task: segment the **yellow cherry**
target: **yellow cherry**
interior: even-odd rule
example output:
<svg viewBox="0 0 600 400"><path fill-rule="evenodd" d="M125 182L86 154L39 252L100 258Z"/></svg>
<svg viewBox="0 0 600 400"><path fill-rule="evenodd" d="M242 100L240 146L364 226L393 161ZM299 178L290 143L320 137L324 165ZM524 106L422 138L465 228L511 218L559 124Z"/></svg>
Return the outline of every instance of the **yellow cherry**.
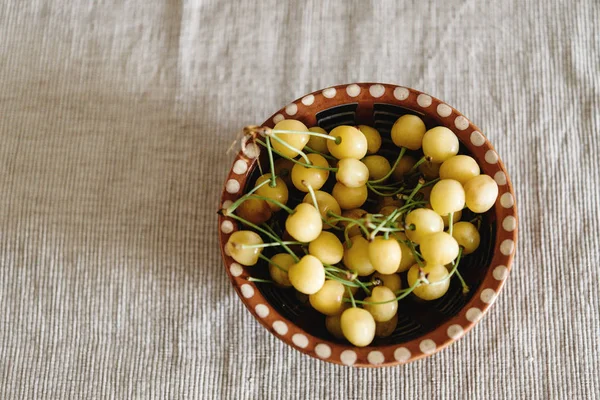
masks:
<svg viewBox="0 0 600 400"><path fill-rule="evenodd" d="M342 309L345 290L344 284L334 280L326 280L324 284L319 291L309 296L309 300L312 307L321 313L327 315L334 315L339 314Z"/></svg>
<svg viewBox="0 0 600 400"><path fill-rule="evenodd" d="M372 281L375 281L377 279L381 280L382 284L386 287L390 289L394 293L398 291L402 288L402 283L400 275L395 273L391 274L383 274L379 272L375 272L372 277Z"/></svg>
<svg viewBox="0 0 600 400"><path fill-rule="evenodd" d="M309 243L308 249L309 253L317 258L324 263L332 265L338 263L342 260L344 252L344 248L337 236L330 232L323 231L317 238Z"/></svg>
<svg viewBox="0 0 600 400"><path fill-rule="evenodd" d="M375 270L383 274L391 274L396 272L400 265L402 253L398 242L392 238L386 239L382 236L377 236L368 244L368 250L369 260Z"/></svg>
<svg viewBox="0 0 600 400"><path fill-rule="evenodd" d="M262 239L256 232L245 230L240 230L231 234L225 246L226 251L237 263L247 266L251 266L256 264L263 249L262 247L244 248L244 245L255 245L264 244Z"/></svg>
<svg viewBox="0 0 600 400"><path fill-rule="evenodd" d="M480 243L480 235L476 227L472 223L468 222L459 222L453 225L453 230L452 235L459 245L463 247L462 255L467 255L472 253L479 247Z"/></svg>
<svg viewBox="0 0 600 400"><path fill-rule="evenodd" d="M310 242L318 237L322 230L322 222L320 213L313 205L306 203L301 203L296 206L293 214L289 215L286 220L285 225L287 231L295 240L302 242Z"/></svg>
<svg viewBox="0 0 600 400"><path fill-rule="evenodd" d="M472 157L465 155L456 155L443 162L439 170L439 175L441 179L454 179L464 185L470 179L480 174L480 168L476 161Z"/></svg>
<svg viewBox="0 0 600 400"><path fill-rule="evenodd" d="M361 236L355 236L350 238L352 245L350 248L346 242L345 246L343 260L344 265L349 269L355 272L360 276L367 276L373 273L375 269L371 263L369 257L369 242Z"/></svg>
<svg viewBox="0 0 600 400"><path fill-rule="evenodd" d="M382 322L389 321L397 313L398 307L398 301L394 299L397 297L392 290L384 286L377 286L372 289L371 296L366 298L365 299L364 309L371 313L376 322ZM381 304L367 304L369 303L383 303Z"/></svg>
<svg viewBox="0 0 600 400"><path fill-rule="evenodd" d="M327 147L327 143L328 139L321 137L310 135L309 134L310 138L308 142L307 146L313 150L323 154L328 154L329 152ZM319 127L312 127L308 129L311 132L325 134L326 136L327 132L325 130Z"/></svg>
<svg viewBox="0 0 600 400"><path fill-rule="evenodd" d="M361 186L356 188L350 188L338 182L334 186L332 192L333 197L335 198L342 209L347 210L361 207L366 201L368 196L368 191L366 185Z"/></svg>
<svg viewBox="0 0 600 400"><path fill-rule="evenodd" d="M427 264L421 269L429 283L422 283L414 289L413 294L424 300L434 300L443 296L448 290L450 283L450 279L447 279L449 273L444 265L434 264ZM419 266L416 264L409 269L407 276L408 285L411 287L416 283L419 278Z"/></svg>
<svg viewBox="0 0 600 400"><path fill-rule="evenodd" d="M316 191L315 196L321 217L327 221L327 222L323 224L323 228L322 229L326 230L330 229L338 224L338 221L334 221L335 217L333 216L329 216L328 213L330 211L334 214L339 216L341 213L341 209L335 198L328 193L323 191ZM313 205L312 196L308 192L303 199L303 203L307 203Z"/></svg>
<svg viewBox="0 0 600 400"><path fill-rule="evenodd" d="M369 178L369 170L367 166L359 160L351 158L340 159L337 165L338 170L336 174L336 180L341 183L350 188L354 188L364 186L367 182Z"/></svg>
<svg viewBox="0 0 600 400"><path fill-rule="evenodd" d="M366 137L367 141L367 154L374 154L378 152L381 146L382 141L381 136L378 131L374 128L369 126L363 125L359 125L358 128L361 133Z"/></svg>
<svg viewBox="0 0 600 400"><path fill-rule="evenodd" d="M360 347L368 346L374 339L376 327L375 321L370 313L363 309L354 307L344 311L341 316L341 327L344 337L355 346Z"/></svg>
<svg viewBox="0 0 600 400"><path fill-rule="evenodd" d="M407 114L400 117L394 124L391 131L391 138L395 145L401 147L405 147L411 150L417 150L421 148L423 139L426 129L424 122L418 116Z"/></svg>
<svg viewBox="0 0 600 400"><path fill-rule="evenodd" d="M255 193L260 196L268 198L273 199L283 204L287 204L289 194L287 186L281 177L276 177L276 185L272 188L270 183L265 184L257 189ZM259 177L256 182L255 186L259 185L265 181L271 179L271 174L267 173ZM272 202L267 202L272 211L276 212L280 210L280 207Z"/></svg>
<svg viewBox="0 0 600 400"><path fill-rule="evenodd" d="M385 157L378 155L371 155L366 157L361 161L367 166L369 173L369 179L373 180L377 180L381 179L389 173L391 169L391 166L389 162Z"/></svg>
<svg viewBox="0 0 600 400"><path fill-rule="evenodd" d="M288 274L289 280L293 287L300 292L309 295L316 293L322 288L325 282L325 270L320 260L311 255L306 255L299 260L299 262L289 267Z"/></svg>
<svg viewBox="0 0 600 400"><path fill-rule="evenodd" d="M295 263L295 261L291 255L287 253L280 253L273 256L269 265L269 272L271 277L274 282L283 287L290 287L292 286L289 280L288 273L289 267Z"/></svg>
<svg viewBox="0 0 600 400"><path fill-rule="evenodd" d="M423 152L433 163L441 163L454 156L458 153L459 147L459 142L457 137L448 127L438 126L427 131L423 137L422 145L423 147Z"/></svg>
<svg viewBox="0 0 600 400"><path fill-rule="evenodd" d="M259 225L265 222L271 218L272 214L272 210L267 201L261 199L250 197L245 200L236 208L235 212L238 216L251 223Z"/></svg>
<svg viewBox="0 0 600 400"><path fill-rule="evenodd" d="M415 209L408 214L405 219L406 235L411 241L419 245L423 237L429 234L443 231L444 226L443 221L439 214L429 209L423 208Z"/></svg>
<svg viewBox="0 0 600 400"><path fill-rule="evenodd" d="M301 151L305 146L309 140L310 136L306 134L279 133L274 135L285 142L293 148ZM302 122L290 119L288 120L283 120L276 124L273 130L285 130L306 132L308 129ZM271 143L274 148L282 154L290 158L296 157L299 153L287 147L276 140L272 138Z"/></svg>
<svg viewBox="0 0 600 400"><path fill-rule="evenodd" d="M479 175L472 178L465 183L464 187L467 207L472 211L476 213L484 213L493 207L496 201L498 194L498 185L489 175Z"/></svg>
<svg viewBox="0 0 600 400"><path fill-rule="evenodd" d="M462 185L458 181L451 179L442 179L435 184L432 189L430 195L430 204L435 212L441 215L447 215L453 212L457 212L463 209L465 205L465 192Z"/></svg>
<svg viewBox="0 0 600 400"><path fill-rule="evenodd" d="M304 192L309 192L307 185L309 185L315 190L320 189L326 182L329 176L329 170L323 168L329 168L329 165L326 159L322 156L315 153L307 154L308 159L310 160L312 165L320 168L306 167L299 164L295 164L291 173L292 182L297 189Z"/></svg>
<svg viewBox="0 0 600 400"><path fill-rule="evenodd" d="M459 246L456 240L449 234L445 232L437 232L423 237L420 244L420 252L426 262L430 264L438 264L445 265L451 263L457 258L459 251Z"/></svg>
<svg viewBox="0 0 600 400"><path fill-rule="evenodd" d="M367 154L368 144L366 137L356 128L349 126L338 126L332 130L329 134L331 136L339 139L335 141L331 140L326 141L330 154L339 159L348 158L362 159Z"/></svg>

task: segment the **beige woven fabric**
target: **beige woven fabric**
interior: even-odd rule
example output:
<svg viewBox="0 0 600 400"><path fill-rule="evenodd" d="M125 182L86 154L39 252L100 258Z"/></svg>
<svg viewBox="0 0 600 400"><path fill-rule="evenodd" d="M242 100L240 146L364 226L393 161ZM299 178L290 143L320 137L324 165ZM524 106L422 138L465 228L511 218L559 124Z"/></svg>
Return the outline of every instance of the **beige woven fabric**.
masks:
<svg viewBox="0 0 600 400"><path fill-rule="evenodd" d="M417 399L600 399L600 238L600 142L600 3L596 1L382 1L238 1L180 0L76 1L3 0L0 9L0 399L200 398L207 399ZM514 270L491 312L462 340L432 357L404 366L374 370L358 370L323 363L296 352L266 332L243 307L226 278L218 249L215 207L233 156L224 153L240 126L261 121L288 102L308 92L330 85L354 81L392 82L423 90L452 104L483 129L506 164L515 186L520 215L520 237Z"/></svg>

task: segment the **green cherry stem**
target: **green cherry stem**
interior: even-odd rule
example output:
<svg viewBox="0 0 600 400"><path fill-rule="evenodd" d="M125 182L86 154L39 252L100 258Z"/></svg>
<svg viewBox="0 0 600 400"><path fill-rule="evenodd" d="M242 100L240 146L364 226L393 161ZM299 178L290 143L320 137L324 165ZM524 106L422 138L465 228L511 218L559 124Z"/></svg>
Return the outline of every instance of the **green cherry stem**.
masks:
<svg viewBox="0 0 600 400"><path fill-rule="evenodd" d="M407 148L403 147L402 147L398 156L396 160L388 173L383 177L379 179L370 181L368 182L372 184L375 183L379 183L384 181L390 177L398 165L401 159L405 153Z"/></svg>
<svg viewBox="0 0 600 400"><path fill-rule="evenodd" d="M307 182L303 180L301 183L307 188L310 194L311 198L311 199L316 210L319 210L318 204L314 190L311 185ZM325 222L327 222L322 216L321 219Z"/></svg>
<svg viewBox="0 0 600 400"><path fill-rule="evenodd" d="M305 150L309 153L313 153L318 154L327 159L336 161L337 159L331 155L322 153L313 149L308 146L305 146L303 150Z"/></svg>
<svg viewBox="0 0 600 400"><path fill-rule="evenodd" d="M341 138L337 137L330 136L329 134L323 134L318 132L306 131L281 130L272 130L266 135L287 134L296 134L307 135L324 138L325 139L335 141L337 145L341 142Z"/></svg>
<svg viewBox="0 0 600 400"><path fill-rule="evenodd" d="M248 199L253 198L260 199L265 201L270 202L278 206L282 209L286 211L287 213L292 214L294 213L294 210L282 203L277 200L267 197L256 195L252 195L248 196ZM268 182L270 181L266 181L264 182Z"/></svg>
<svg viewBox="0 0 600 400"><path fill-rule="evenodd" d="M413 292L415 288L419 286L422 282L421 280L417 280L412 286L406 289L400 290L396 292L399 295L395 298L390 300L379 302L372 302L361 300L356 300L356 303L361 304L375 305L391 303L395 301L397 301L401 300L406 297L411 293Z"/></svg>
<svg viewBox="0 0 600 400"><path fill-rule="evenodd" d="M266 138L266 142L268 153L270 167L271 173L271 181L270 185L272 188L276 187L276 180L274 164L273 155L271 144L269 135Z"/></svg>
<svg viewBox="0 0 600 400"><path fill-rule="evenodd" d="M421 189L425 182L424 181L422 178L420 178L417 184L410 194L406 200L406 204L410 203L412 200L412 199L420 189Z"/></svg>
<svg viewBox="0 0 600 400"><path fill-rule="evenodd" d="M281 239L278 236L273 234L262 228L240 217L235 214L228 215L228 217L241 222L262 233L274 240L281 243ZM292 257L296 263L300 261L298 257L287 245L283 244L282 246Z"/></svg>
<svg viewBox="0 0 600 400"><path fill-rule="evenodd" d="M259 258L260 258L264 260L269 264L274 266L280 270L286 273L288 272L288 271L278 264L274 262L269 258L265 256L261 253L258 254Z"/></svg>
<svg viewBox="0 0 600 400"><path fill-rule="evenodd" d="M449 232L448 232L451 237L453 234L453 224L454 226L453 216L454 212L450 212L448 215L449 227Z"/></svg>
<svg viewBox="0 0 600 400"><path fill-rule="evenodd" d="M412 241L408 240L404 242L409 248L413 254L413 256L417 262L417 263L421 268L424 266L420 255L416 250Z"/></svg>
<svg viewBox="0 0 600 400"><path fill-rule="evenodd" d="M424 162L427 161L427 156L424 156L419 159L407 173L407 174L411 174L412 172L416 171L419 166Z"/></svg>
<svg viewBox="0 0 600 400"><path fill-rule="evenodd" d="M356 302L352 293L349 287L346 288L349 295L350 301L352 305L353 308L356 308Z"/></svg>
<svg viewBox="0 0 600 400"><path fill-rule="evenodd" d="M393 220L396 215L399 214L399 209L396 209L385 219L378 225L374 229L369 236L371 241L372 240L373 240L378 232L384 228L389 222Z"/></svg>
<svg viewBox="0 0 600 400"><path fill-rule="evenodd" d="M272 148L272 151L281 157L286 159L296 164L298 164L303 166L307 168L311 168L327 170L334 172L337 172L337 168L326 167L322 167L311 164L304 163L293 158L287 156L280 152L274 148ZM260 140L261 139L256 139L256 142L263 146L264 147L266 147L266 143ZM296 151L296 149L293 150Z"/></svg>
<svg viewBox="0 0 600 400"><path fill-rule="evenodd" d="M244 249L261 248L278 246L289 245L302 245L305 243L294 241L282 241L280 242L275 242L258 244L250 245L244 245L246 244L241 245L241 248Z"/></svg>
<svg viewBox="0 0 600 400"><path fill-rule="evenodd" d="M352 281L349 281L338 276L331 272L326 269L325 273L328 279L335 280L341 283L345 286L350 287L360 287L360 285Z"/></svg>
<svg viewBox="0 0 600 400"><path fill-rule="evenodd" d="M239 206L242 203L246 200L255 192L261 187L269 183L269 180L266 180L256 186L251 190L243 196L238 199L228 207L225 211L225 215L228 216L234 212Z"/></svg>
<svg viewBox="0 0 600 400"><path fill-rule="evenodd" d="M247 280L253 282L264 283L268 283L272 284L275 283L274 281L270 280L263 279L251 277L248 277Z"/></svg>
<svg viewBox="0 0 600 400"><path fill-rule="evenodd" d="M280 138L276 135L270 135L270 137L271 137L282 145L295 153L299 154L306 162L309 165L311 165L311 161L310 161L305 153L289 144L284 140Z"/></svg>

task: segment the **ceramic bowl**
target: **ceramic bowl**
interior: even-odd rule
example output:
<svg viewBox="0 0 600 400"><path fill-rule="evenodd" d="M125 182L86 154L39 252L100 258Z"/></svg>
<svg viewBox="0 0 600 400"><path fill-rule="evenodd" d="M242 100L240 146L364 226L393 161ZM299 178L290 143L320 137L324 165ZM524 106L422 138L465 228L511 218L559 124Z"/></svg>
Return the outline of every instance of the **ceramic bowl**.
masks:
<svg viewBox="0 0 600 400"><path fill-rule="evenodd" d="M424 121L428 128L441 125L450 128L461 141L461 153L470 155L476 159L483 173L493 177L499 187L499 194L494 207L484 215L481 231L481 245L477 251L461 261L460 271L471 290L465 296L457 279L453 279L448 293L440 299L425 303L411 296L400 303L398 326L392 335L384 339L376 339L369 347L357 348L347 342L336 339L325 330L324 317L306 305L306 301L292 289L284 290L268 284L247 281L249 275L268 278L267 266L262 262L250 268L241 266L225 253L224 246L230 234L239 229L237 222L220 215L219 224L220 245L226 272L239 296L252 315L273 335L299 351L325 361L351 366L372 367L395 365L410 362L437 352L463 336L479 321L493 303L509 274L516 246L517 230L517 212L514 193L509 177L497 153L481 131L462 114L444 102L417 90L395 85L375 83L356 83L331 87L308 94L284 107L264 122L264 126L272 127L281 119L298 119L308 126L320 126L328 131L336 126L364 124L376 127L384 139L384 146L394 146L389 139L391 126L399 116L408 113L419 115ZM220 207L226 207L242 195L258 176L257 157L263 160L262 165L268 165L265 158L266 152L249 143L236 157L228 176L222 193Z"/></svg>

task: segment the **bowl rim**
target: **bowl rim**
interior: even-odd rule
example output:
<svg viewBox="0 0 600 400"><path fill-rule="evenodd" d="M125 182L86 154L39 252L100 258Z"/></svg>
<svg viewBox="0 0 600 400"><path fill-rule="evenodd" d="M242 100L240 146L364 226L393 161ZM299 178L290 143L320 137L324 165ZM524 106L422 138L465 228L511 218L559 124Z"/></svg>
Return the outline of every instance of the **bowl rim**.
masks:
<svg viewBox="0 0 600 400"><path fill-rule="evenodd" d="M228 236L237 230L237 222L219 214L218 223L220 246L226 272L236 292L250 312L269 332L297 350L320 360L342 365L360 367L372 367L391 366L411 362L440 351L466 334L490 308L502 288L511 270L516 248L518 229L518 218L514 190L504 165L492 145L476 126L462 114L441 100L415 89L392 84L364 82L333 86L310 93L295 100L272 115L262 124L271 127L281 120L294 117L301 108L314 108L319 111L344 104L355 103L370 105L378 103L397 105L437 120L442 125L450 128L478 162L482 172L492 177L498 184L499 192L494 208L496 227L494 253L487 272L478 288L469 301L456 315L426 334L403 343L360 348L315 337L278 313L266 300L254 282L246 280L249 275L244 267L238 264L224 252ZM224 208L241 196L248 178L255 167L258 154L251 146L237 154L227 177L218 208ZM315 125L316 119L308 123Z"/></svg>

